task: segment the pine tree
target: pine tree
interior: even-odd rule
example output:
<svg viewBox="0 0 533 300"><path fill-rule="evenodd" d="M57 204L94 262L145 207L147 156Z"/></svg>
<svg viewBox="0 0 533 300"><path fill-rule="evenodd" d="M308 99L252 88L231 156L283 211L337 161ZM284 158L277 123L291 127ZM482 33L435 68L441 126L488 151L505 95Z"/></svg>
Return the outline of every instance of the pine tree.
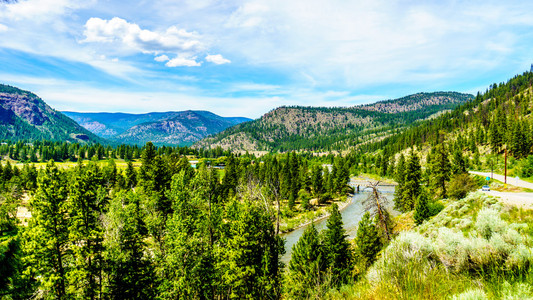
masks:
<svg viewBox="0 0 533 300"><path fill-rule="evenodd" d="M109 279L105 292L106 296L115 299L150 299L154 297L153 290L153 270L148 252L144 241L146 237L146 229L143 220L143 212L140 206L140 201L138 195L128 191L117 195L111 202L109 206L109 210L104 217L106 226L105 231L106 231L104 243L106 247L105 254L107 269L107 275Z"/></svg>
<svg viewBox="0 0 533 300"><path fill-rule="evenodd" d="M382 247L382 245L378 229L376 225L373 221L371 217L369 212L366 212L359 223L355 240L356 249L355 252L357 258L362 265L364 269L368 268L375 260L378 254Z"/></svg>
<svg viewBox="0 0 533 300"><path fill-rule="evenodd" d="M222 184L224 189L226 198L230 196L235 195L236 189L238 182L238 172L237 168L238 168L236 161L233 155L230 155L227 160L226 163L224 176L222 180Z"/></svg>
<svg viewBox="0 0 533 300"><path fill-rule="evenodd" d="M453 155L452 175L467 173L467 167L465 159L463 156L462 151L458 148L457 147Z"/></svg>
<svg viewBox="0 0 533 300"><path fill-rule="evenodd" d="M395 179L398 184L396 187L395 192L395 196L394 200L395 204L394 208L400 210L403 205L403 192L405 181L405 158L403 154L401 154L398 160L397 167L395 173Z"/></svg>
<svg viewBox="0 0 533 300"><path fill-rule="evenodd" d="M414 215L415 223L418 225L422 224L424 220L427 220L430 216L430 214L428 204L428 198L426 193L424 192L423 192L418 196L417 201L415 207L415 211Z"/></svg>
<svg viewBox="0 0 533 300"><path fill-rule="evenodd" d="M342 217L339 211L336 202L331 207L331 214L327 221L327 228L323 233L323 238L322 243L325 262L326 267L331 271L333 284L338 286L339 285L346 282L351 266L351 257L349 251L349 244L346 239L347 235L343 225Z"/></svg>
<svg viewBox="0 0 533 300"><path fill-rule="evenodd" d="M132 189L137 185L137 173L135 170L131 161L128 161L125 175L126 178L125 179L126 186L127 188Z"/></svg>
<svg viewBox="0 0 533 300"><path fill-rule="evenodd" d="M306 299L309 295L309 290L318 285L322 284L324 280L323 275L325 268L325 263L318 233L313 223L307 227L297 243L293 246L292 251L291 259L289 263L289 276L288 274L289 283L287 286L288 292L288 296L296 297Z"/></svg>
<svg viewBox="0 0 533 300"><path fill-rule="evenodd" d="M283 264L280 259L284 252L284 241L276 233L270 215L261 207L248 199L244 199L244 203L234 200L226 205L224 216L225 221L221 233L222 247L215 250L218 254L216 261L216 270L223 270L221 277L221 287L225 292L226 297L244 299L267 299L280 297L280 284Z"/></svg>
<svg viewBox="0 0 533 300"><path fill-rule="evenodd" d="M93 299L97 297L102 297L103 263L103 229L102 218L104 210L107 204L107 192L103 187L103 176L95 160L93 160L85 167L81 165L77 165L72 181L70 189L70 197L71 209L70 214L72 221L69 227L69 234L72 241L76 246L72 249L74 253L74 266L77 272L72 272L69 276L69 282L72 286L72 291L77 294L85 298Z"/></svg>
<svg viewBox="0 0 533 300"><path fill-rule="evenodd" d="M36 273L41 289L54 295L55 298L62 299L67 298L67 275L70 270L67 266L70 239L69 235L70 215L68 207L68 193L66 180L53 161L50 161L38 179L38 187L35 198L31 201L32 217L29 223L28 229L25 233L25 252L30 253L29 274Z"/></svg>
<svg viewBox="0 0 533 300"><path fill-rule="evenodd" d="M446 182L450 179L451 165L448 157L448 153L445 148L444 144L439 144L434 147L434 155L428 167L430 175L430 183L435 190L439 191L439 197L445 198L447 194L446 187Z"/></svg>
<svg viewBox="0 0 533 300"><path fill-rule="evenodd" d="M313 168L312 175L312 187L313 193L315 197L319 198L322 193L324 192L323 189L323 182L322 173L323 171L321 167L317 165Z"/></svg>
<svg viewBox="0 0 533 300"><path fill-rule="evenodd" d="M420 191L421 172L421 168L418 156L414 152L412 148L410 154L405 171L405 178L403 186L401 189L402 195L402 202L399 203L399 209L404 212L409 211L413 209Z"/></svg>

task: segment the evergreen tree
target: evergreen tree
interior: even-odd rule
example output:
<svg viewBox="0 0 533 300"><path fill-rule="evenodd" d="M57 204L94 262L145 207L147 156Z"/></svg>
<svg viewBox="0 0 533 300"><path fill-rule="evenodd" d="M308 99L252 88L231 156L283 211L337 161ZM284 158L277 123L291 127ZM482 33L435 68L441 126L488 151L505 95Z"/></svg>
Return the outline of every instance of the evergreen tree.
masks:
<svg viewBox="0 0 533 300"><path fill-rule="evenodd" d="M321 167L317 165L313 168L312 173L312 187L313 193L315 197L319 198L322 193L324 192L323 189L323 180L322 173L323 171Z"/></svg>
<svg viewBox="0 0 533 300"><path fill-rule="evenodd" d="M238 172L237 168L238 168L235 157L231 154L227 159L224 171L224 175L222 183L224 190L224 195L227 197L235 195L237 184L238 186Z"/></svg>
<svg viewBox="0 0 533 300"><path fill-rule="evenodd" d="M291 258L289 265L288 283L286 286L289 297L308 298L311 289L324 283L323 273L325 269L325 263L318 233L313 223L307 227L297 243L293 246Z"/></svg>
<svg viewBox="0 0 533 300"><path fill-rule="evenodd" d="M394 208L399 210L403 204L403 192L405 181L405 158L403 154L401 154L398 160L397 169L396 167L395 175L395 179L398 184L396 187L395 192L395 196L394 200L395 204Z"/></svg>
<svg viewBox="0 0 533 300"><path fill-rule="evenodd" d="M210 226L217 223L217 208L214 204L210 206L211 210L206 210L204 200L208 193L207 187L210 183L197 176L191 183L187 178L186 171L184 170L173 176L169 196L172 201L174 213L169 220L166 228L165 245L166 252L161 267L165 275L162 279L159 287L161 299L210 299L215 298L215 290L216 284L215 279L219 275L214 267L214 252L213 247L214 237Z"/></svg>
<svg viewBox="0 0 533 300"><path fill-rule="evenodd" d="M148 252L144 241L146 237L146 229L143 220L143 212L140 206L139 196L128 190L128 192L119 193L110 203L109 210L105 216L105 256L107 268L108 283L105 290L106 296L113 299L151 299L154 297L153 280L153 270Z"/></svg>
<svg viewBox="0 0 533 300"><path fill-rule="evenodd" d="M428 198L426 193L424 192L423 192L418 196L417 201L415 207L415 211L414 215L415 223L418 225L422 224L424 220L426 220L430 217L430 213L428 205Z"/></svg>
<svg viewBox="0 0 533 300"><path fill-rule="evenodd" d="M460 149L456 148L453 155L453 159L452 172L453 175L467 173L467 167L465 159L463 156L462 152Z"/></svg>
<svg viewBox="0 0 533 300"><path fill-rule="evenodd" d="M420 191L421 172L421 168L418 156L415 154L412 148L410 154L405 171L405 177L402 188L401 187L402 197L401 202L396 202L396 203L401 211L405 212L409 211L413 209Z"/></svg>
<svg viewBox="0 0 533 300"><path fill-rule="evenodd" d="M443 198L445 198L447 194L446 187L446 182L450 179L451 165L448 157L448 153L444 145L445 144L439 144L434 147L434 155L428 167L430 175L430 183L434 190L439 191L438 195Z"/></svg>
<svg viewBox="0 0 533 300"><path fill-rule="evenodd" d="M377 255L381 249L383 245L382 245L378 229L376 225L373 221L371 217L369 212L366 212L359 223L355 240L356 249L355 251L356 257L359 261L357 262L362 265L362 269L368 268L376 259Z"/></svg>
<svg viewBox="0 0 533 300"><path fill-rule="evenodd" d="M280 259L284 252L284 241L276 233L270 216L263 208L245 198L243 203L235 200L227 204L225 208L223 228L221 228L221 238L223 246L217 249L216 269L221 271L221 286L226 297L244 299L258 299L279 298L281 293L280 288L280 283L283 265Z"/></svg>
<svg viewBox="0 0 533 300"><path fill-rule="evenodd" d="M346 282L351 268L351 259L349 251L349 244L345 237L347 237L345 229L343 227L342 217L339 211L336 203L332 204L330 211L331 214L327 221L327 228L323 233L323 239L322 241L325 265L328 268L332 275L333 284L337 286Z"/></svg>
<svg viewBox="0 0 533 300"><path fill-rule="evenodd" d="M68 207L68 193L66 180L53 161L50 161L38 179L38 187L36 195L30 204L32 209L32 217L29 223L28 230L24 233L25 238L24 249L26 253L32 253L27 257L30 261L28 273L35 274L40 284L40 289L58 299L68 298L68 287L67 276L71 270L68 266L70 241L69 236L70 215Z"/></svg>
<svg viewBox="0 0 533 300"><path fill-rule="evenodd" d="M96 162L93 160L85 167L81 165L77 166L74 172L70 190L70 198L71 208L70 215L72 220L69 227L69 235L75 247L73 247L74 257L74 266L76 271L69 274L69 281L73 293L88 299L101 298L102 296L103 266L103 229L102 218L104 210L107 204L107 192L103 187L103 176Z"/></svg>
<svg viewBox="0 0 533 300"><path fill-rule="evenodd" d="M128 161L125 175L125 183L127 188L132 189L137 185L137 173L135 170L131 161Z"/></svg>

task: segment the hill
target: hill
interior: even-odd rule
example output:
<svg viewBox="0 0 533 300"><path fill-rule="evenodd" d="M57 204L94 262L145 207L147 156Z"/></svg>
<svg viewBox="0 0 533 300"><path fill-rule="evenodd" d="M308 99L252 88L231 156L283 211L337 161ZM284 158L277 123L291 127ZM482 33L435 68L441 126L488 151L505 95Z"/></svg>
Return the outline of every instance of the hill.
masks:
<svg viewBox="0 0 533 300"><path fill-rule="evenodd" d="M90 132L60 112L53 109L49 106L40 98L31 92L22 90L11 86L0 84L0 139L19 140L45 140L60 141L83 142L102 142L103 140Z"/></svg>
<svg viewBox="0 0 533 300"><path fill-rule="evenodd" d="M373 104L344 108L304 107L280 107L264 115L259 119L232 127L212 137L207 138L197 143L196 147L214 148L219 146L225 149L248 151L327 150L340 150L352 148L358 144L383 138L416 121L425 119L444 111L452 109L458 105L472 99L472 95L453 92L437 92L433 93L421 93L398 99L378 102Z"/></svg>
<svg viewBox="0 0 533 300"><path fill-rule="evenodd" d="M507 149L508 153L517 159L533 154L533 72L526 72L516 76L505 83L493 84L484 94L479 94L471 101L459 106L452 111L435 118L416 125L396 135L388 137L378 144L368 145L368 151L383 149L389 153L394 153L415 145L421 147L426 144L434 145L444 141L455 149L463 150L464 154L473 158L477 152L497 154L502 153Z"/></svg>
<svg viewBox="0 0 533 300"><path fill-rule="evenodd" d="M190 145L209 135L214 134L234 125L244 122L251 120L250 119L239 117L230 117L226 118L207 111L192 111L167 112L155 112L143 114L113 113L95 113L63 112L68 116L93 133L110 140L121 143L138 144L144 144L149 141L161 145Z"/></svg>

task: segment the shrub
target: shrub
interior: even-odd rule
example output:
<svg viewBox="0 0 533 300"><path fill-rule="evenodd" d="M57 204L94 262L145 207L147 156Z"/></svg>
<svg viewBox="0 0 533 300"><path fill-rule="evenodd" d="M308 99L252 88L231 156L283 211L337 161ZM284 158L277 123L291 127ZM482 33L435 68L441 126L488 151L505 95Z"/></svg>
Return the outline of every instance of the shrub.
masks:
<svg viewBox="0 0 533 300"><path fill-rule="evenodd" d="M507 224L500 218L499 213L494 209L488 208L484 208L479 211L475 225L476 230L482 237L489 240L494 233L502 233L505 228L506 228Z"/></svg>
<svg viewBox="0 0 533 300"><path fill-rule="evenodd" d="M431 217L436 215L440 213L444 208L445 206L439 201L434 201L436 202L432 202L428 203L429 216Z"/></svg>
<svg viewBox="0 0 533 300"><path fill-rule="evenodd" d="M305 210L307 210L311 208L311 206L310 201L311 197L309 193L303 189L299 191L298 196L300 198L301 202L301 208Z"/></svg>
<svg viewBox="0 0 533 300"><path fill-rule="evenodd" d="M529 155L522 165L520 175L523 177L533 177L533 155Z"/></svg>
<svg viewBox="0 0 533 300"><path fill-rule="evenodd" d="M448 185L448 194L451 198L456 199L460 199L465 198L468 192L476 190L478 187L476 181L467 174L458 174L452 178Z"/></svg>

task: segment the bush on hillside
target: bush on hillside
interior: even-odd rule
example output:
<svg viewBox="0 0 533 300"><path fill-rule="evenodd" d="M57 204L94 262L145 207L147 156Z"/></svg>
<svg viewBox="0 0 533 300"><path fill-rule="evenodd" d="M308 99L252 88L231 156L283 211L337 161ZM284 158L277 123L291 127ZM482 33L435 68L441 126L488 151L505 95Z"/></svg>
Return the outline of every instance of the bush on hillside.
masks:
<svg viewBox="0 0 533 300"><path fill-rule="evenodd" d="M474 191L479 188L475 180L467 174L459 174L453 177L448 184L448 194L451 198L456 199L461 199L465 197L469 192Z"/></svg>
<svg viewBox="0 0 533 300"><path fill-rule="evenodd" d="M529 155L522 165L520 175L523 177L533 177L533 155Z"/></svg>

